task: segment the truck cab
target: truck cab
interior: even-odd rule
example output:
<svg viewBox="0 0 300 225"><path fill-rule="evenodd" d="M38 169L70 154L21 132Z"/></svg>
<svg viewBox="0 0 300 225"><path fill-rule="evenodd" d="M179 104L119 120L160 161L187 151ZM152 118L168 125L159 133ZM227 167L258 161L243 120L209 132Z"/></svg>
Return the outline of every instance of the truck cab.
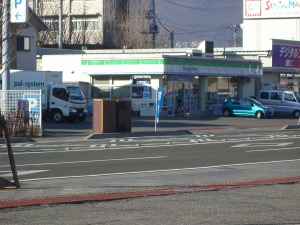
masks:
<svg viewBox="0 0 300 225"><path fill-rule="evenodd" d="M87 107L87 102L79 86L70 84L53 84L50 88L48 107L48 114L50 118L53 122L60 123L64 118L70 122L75 122L76 120L83 121L87 118L87 112L86 105Z"/></svg>

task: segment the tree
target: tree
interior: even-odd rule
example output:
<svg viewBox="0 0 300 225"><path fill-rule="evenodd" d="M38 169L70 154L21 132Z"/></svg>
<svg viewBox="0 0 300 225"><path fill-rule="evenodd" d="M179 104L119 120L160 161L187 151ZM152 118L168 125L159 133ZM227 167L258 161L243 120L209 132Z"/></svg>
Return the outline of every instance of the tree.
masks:
<svg viewBox="0 0 300 225"><path fill-rule="evenodd" d="M96 11L101 14L101 9L95 9L93 12L93 6L91 2L87 1L73 1L77 4L74 10L72 17L68 15L70 10L68 5L63 5L63 12L62 21L63 27L62 31L63 48L79 48L83 45L89 46L89 48L122 48L126 46L128 48L152 48L152 40L149 32L151 24L151 20L147 19L147 13L149 6L148 1L134 0L103 0L103 15L99 16L96 22ZM34 7L37 14L47 25L49 29L38 33L38 46L58 46L59 27L58 23L59 6L57 2L41 2ZM168 46L168 40L169 34L164 29L161 33L157 34L157 46L164 47ZM85 14L90 11L89 15Z"/></svg>

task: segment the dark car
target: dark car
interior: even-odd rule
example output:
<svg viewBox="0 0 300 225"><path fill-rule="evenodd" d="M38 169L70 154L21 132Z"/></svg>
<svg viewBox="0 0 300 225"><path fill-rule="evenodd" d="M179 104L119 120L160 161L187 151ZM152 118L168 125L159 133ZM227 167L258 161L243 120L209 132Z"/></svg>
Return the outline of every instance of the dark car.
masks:
<svg viewBox="0 0 300 225"><path fill-rule="evenodd" d="M222 112L224 117L233 116L250 116L255 117L259 119L264 118L270 118L274 115L274 111L273 108L266 106L252 98L234 97L230 97L225 100L225 101L222 108Z"/></svg>

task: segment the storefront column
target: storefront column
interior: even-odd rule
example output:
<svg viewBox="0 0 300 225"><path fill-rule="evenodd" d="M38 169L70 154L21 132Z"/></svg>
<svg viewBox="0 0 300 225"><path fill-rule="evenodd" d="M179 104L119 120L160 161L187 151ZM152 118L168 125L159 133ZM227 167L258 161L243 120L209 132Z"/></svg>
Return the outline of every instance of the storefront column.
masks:
<svg viewBox="0 0 300 225"><path fill-rule="evenodd" d="M206 111L206 93L208 90L208 77L206 76L200 76L199 78L200 82L199 87L200 91L199 89L200 101L200 111L202 112Z"/></svg>

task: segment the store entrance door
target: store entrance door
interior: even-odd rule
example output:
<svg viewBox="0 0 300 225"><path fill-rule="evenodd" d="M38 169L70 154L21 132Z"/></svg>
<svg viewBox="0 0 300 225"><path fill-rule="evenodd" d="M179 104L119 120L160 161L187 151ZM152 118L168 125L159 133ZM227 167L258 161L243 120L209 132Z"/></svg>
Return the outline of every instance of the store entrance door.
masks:
<svg viewBox="0 0 300 225"><path fill-rule="evenodd" d="M189 82L191 81L184 79L186 80L181 81L173 80L167 82L166 85L165 89L167 89L165 97L166 97L168 115L171 116L189 116L195 111L199 109L199 102L198 87L197 82Z"/></svg>

